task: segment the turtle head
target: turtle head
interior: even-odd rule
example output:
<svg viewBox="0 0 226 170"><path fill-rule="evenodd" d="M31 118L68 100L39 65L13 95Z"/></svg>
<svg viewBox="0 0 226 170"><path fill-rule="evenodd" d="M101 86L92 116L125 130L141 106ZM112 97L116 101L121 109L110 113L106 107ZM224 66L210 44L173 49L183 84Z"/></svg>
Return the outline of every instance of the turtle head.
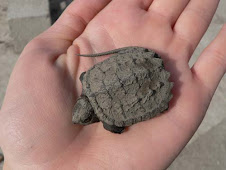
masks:
<svg viewBox="0 0 226 170"><path fill-rule="evenodd" d="M87 125L93 123L100 121L99 120L95 114L93 109L90 103L88 98L86 96L82 95L77 101L77 102L74 107L73 112L73 117L72 119L73 123L78 124Z"/></svg>

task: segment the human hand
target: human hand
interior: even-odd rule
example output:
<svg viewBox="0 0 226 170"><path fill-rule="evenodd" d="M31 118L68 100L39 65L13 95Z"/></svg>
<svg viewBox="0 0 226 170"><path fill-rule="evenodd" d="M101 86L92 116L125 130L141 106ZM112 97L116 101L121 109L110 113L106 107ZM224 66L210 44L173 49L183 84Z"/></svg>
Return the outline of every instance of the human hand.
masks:
<svg viewBox="0 0 226 170"><path fill-rule="evenodd" d="M157 0L76 0L69 6L61 17L53 26L30 42L25 48L18 61L11 76L0 115L0 143L5 156L5 169L86 169L121 169L125 170L136 169L148 170L164 169L170 165L192 136L202 121L215 90L226 70L226 26L224 26L218 36L203 52L194 66L190 69L187 63L207 28L217 7L219 0L208 0L204 3L200 0L175 0L171 1ZM87 70L97 62L103 61L106 57L90 58L77 57L76 53L93 53L106 51L125 46L140 46L153 49L162 56L167 70L172 73L171 79L174 83L173 93L174 97L170 103L170 109L160 116L131 126L128 131L120 135L111 133L105 130L100 122L85 127L72 124L72 110L77 98L81 93L81 84L78 78L82 72Z"/></svg>

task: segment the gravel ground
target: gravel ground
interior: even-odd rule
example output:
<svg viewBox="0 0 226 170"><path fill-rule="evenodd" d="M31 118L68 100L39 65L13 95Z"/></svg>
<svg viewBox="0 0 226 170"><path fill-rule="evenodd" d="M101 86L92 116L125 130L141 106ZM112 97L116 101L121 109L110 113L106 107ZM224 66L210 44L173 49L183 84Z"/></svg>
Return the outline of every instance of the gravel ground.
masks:
<svg viewBox="0 0 226 170"><path fill-rule="evenodd" d="M18 54L15 54L13 50L12 41L12 40L10 37L10 33L7 21L7 13L6 15L7 9L7 1L9 0L0 0L0 69L1 67L0 76L0 107L2 104L3 99L5 92L5 90L7 86L8 80L10 76L12 70L18 57Z"/></svg>
<svg viewBox="0 0 226 170"><path fill-rule="evenodd" d="M2 103L5 92L6 86L7 88L8 80L9 78L12 70L18 57L18 54L15 54L13 51L12 40L10 37L9 33L10 33L7 21L7 6L8 0L0 0L0 69L1 67L0 76L0 105L1 107ZM0 164L0 168L1 170L3 165L1 162ZM0 148L0 152L1 154L1 150Z"/></svg>

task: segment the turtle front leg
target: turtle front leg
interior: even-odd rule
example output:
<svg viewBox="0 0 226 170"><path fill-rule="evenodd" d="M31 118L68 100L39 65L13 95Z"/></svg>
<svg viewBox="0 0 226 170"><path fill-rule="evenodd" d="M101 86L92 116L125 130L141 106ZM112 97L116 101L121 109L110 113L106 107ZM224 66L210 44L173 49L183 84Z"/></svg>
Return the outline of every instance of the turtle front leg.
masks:
<svg viewBox="0 0 226 170"><path fill-rule="evenodd" d="M103 122L103 127L107 130L111 132L120 134L124 132L125 127L120 127L113 125L108 125L107 123Z"/></svg>

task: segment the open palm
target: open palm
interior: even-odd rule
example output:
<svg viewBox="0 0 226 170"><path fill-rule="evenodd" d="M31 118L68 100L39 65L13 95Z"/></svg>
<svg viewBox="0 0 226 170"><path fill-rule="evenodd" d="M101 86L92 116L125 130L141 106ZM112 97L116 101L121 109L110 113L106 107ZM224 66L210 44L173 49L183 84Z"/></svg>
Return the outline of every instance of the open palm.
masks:
<svg viewBox="0 0 226 170"><path fill-rule="evenodd" d="M12 74L0 114L0 144L4 152L6 169L85 169L118 169L140 169L145 170L167 168L183 148L197 129L203 118L216 88L226 69L225 45L226 27L224 26L218 37L214 41L203 53L191 70L188 66L188 62L197 45L205 32L217 7L219 0L207 0L204 5L202 0L175 0L169 1L159 0L75 0L66 10L57 22L48 30L33 40L26 46L17 63ZM170 103L170 109L162 115L153 119L133 125L124 133L119 135L106 131L101 123L96 123L85 127L72 124L72 110L77 98L81 93L81 84L79 80L80 74L88 69L98 62L103 61L106 57L90 58L79 57L75 54L93 53L106 51L126 46L140 46L149 48L154 50L162 56L166 69L172 73L171 80L175 84L173 90L174 97Z"/></svg>

